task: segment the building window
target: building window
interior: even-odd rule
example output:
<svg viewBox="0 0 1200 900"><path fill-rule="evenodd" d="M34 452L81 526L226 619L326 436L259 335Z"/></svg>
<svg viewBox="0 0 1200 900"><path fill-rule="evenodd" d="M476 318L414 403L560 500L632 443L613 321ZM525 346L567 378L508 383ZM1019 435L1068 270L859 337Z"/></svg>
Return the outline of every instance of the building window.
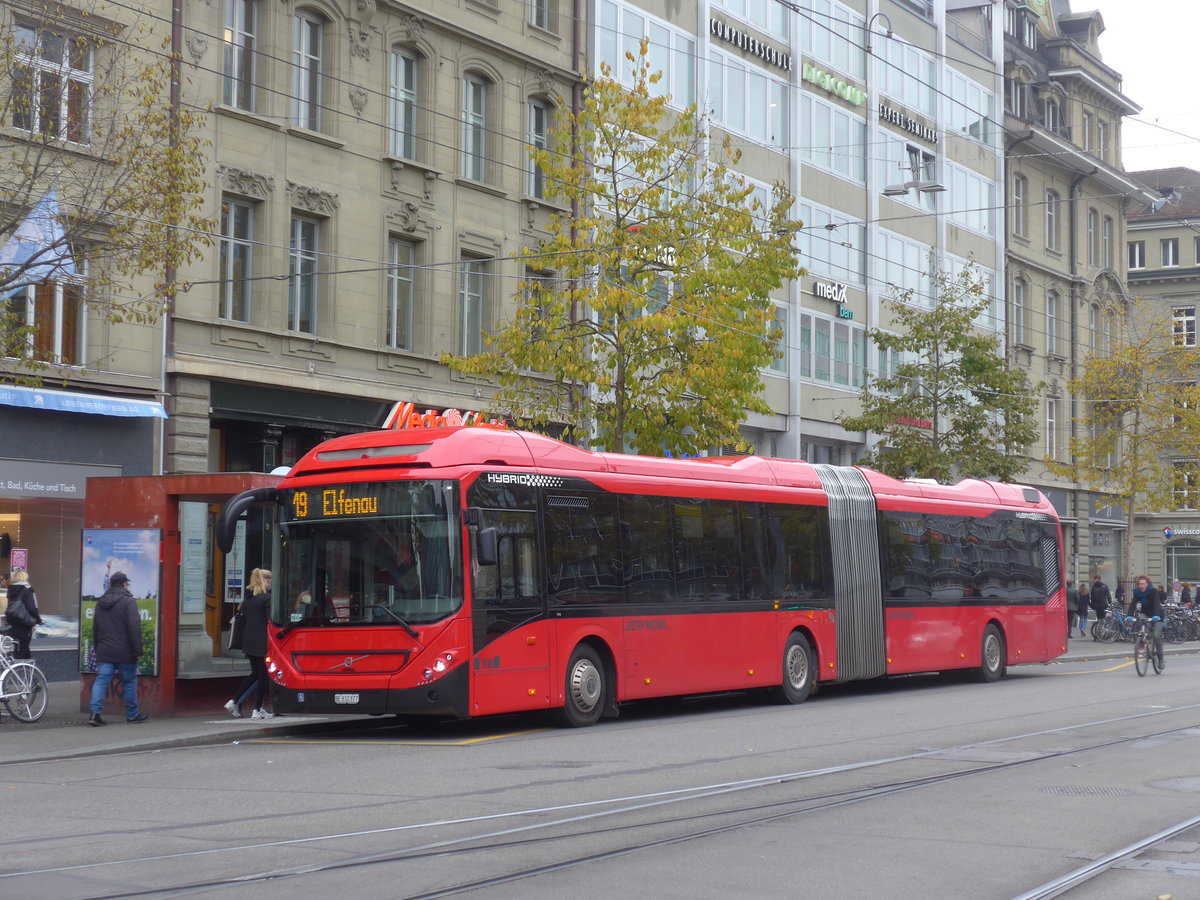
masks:
<svg viewBox="0 0 1200 900"><path fill-rule="evenodd" d="M409 241L392 238L389 242L389 266L387 274L387 297L386 346L395 349L412 350L412 324L414 289L414 273L415 245Z"/></svg>
<svg viewBox="0 0 1200 900"><path fill-rule="evenodd" d="M648 38L648 61L650 72L662 71L663 78L647 87L656 96L670 96L671 106L681 109L695 101L695 41L688 33L644 12L610 0L599 0L598 7L599 22L596 73L600 73L602 63L610 67L612 77L628 87L632 85L632 66L626 54L632 54L634 60L639 60L641 39Z"/></svg>
<svg viewBox="0 0 1200 900"><path fill-rule="evenodd" d="M226 0L223 41L224 45L223 76L224 80L223 103L247 110L254 110L256 7L256 0Z"/></svg>
<svg viewBox="0 0 1200 900"><path fill-rule="evenodd" d="M1097 352L1100 348L1101 342L1100 319L1100 310L1098 305L1094 304L1089 307L1089 346L1092 352Z"/></svg>
<svg viewBox="0 0 1200 900"><path fill-rule="evenodd" d="M464 356L478 355L483 349L484 309L485 299L484 286L488 263L484 260L465 256L461 258L460 281L460 311L462 331L460 345L460 353Z"/></svg>
<svg viewBox="0 0 1200 900"><path fill-rule="evenodd" d="M788 371L788 337L787 333L788 311L785 307L775 306L775 324L778 331L775 346L776 356L767 367L770 372L786 375Z"/></svg>
<svg viewBox="0 0 1200 900"><path fill-rule="evenodd" d="M1092 117L1088 112L1083 112L1081 118L1080 133L1078 137L1078 143L1082 150L1086 152L1090 152L1092 148L1091 144L1092 124Z"/></svg>
<svg viewBox="0 0 1200 900"><path fill-rule="evenodd" d="M486 173L487 122L486 111L489 85L480 76L468 75L463 80L462 176L484 182Z"/></svg>
<svg viewBox="0 0 1200 900"><path fill-rule="evenodd" d="M1200 266L1200 236L1197 236L1194 240L1194 261L1195 265Z"/></svg>
<svg viewBox="0 0 1200 900"><path fill-rule="evenodd" d="M1005 107L1007 112L1017 118L1028 119L1028 112L1029 104L1028 100L1029 88L1027 83L1017 79L1010 79L1005 80Z"/></svg>
<svg viewBox="0 0 1200 900"><path fill-rule="evenodd" d="M291 221L289 265L288 328L293 331L311 334L316 334L316 319L318 295L318 269L320 222L294 216Z"/></svg>
<svg viewBox="0 0 1200 900"><path fill-rule="evenodd" d="M1179 346L1196 347L1196 307L1191 305L1186 307L1174 307L1173 312L1173 328L1175 344Z"/></svg>
<svg viewBox="0 0 1200 900"><path fill-rule="evenodd" d="M547 31L556 32L555 4L553 0L529 0L530 8L530 24Z"/></svg>
<svg viewBox="0 0 1200 900"><path fill-rule="evenodd" d="M1059 294L1055 291L1051 290L1046 292L1046 353L1052 355L1057 355L1059 350L1058 345Z"/></svg>
<svg viewBox="0 0 1200 900"><path fill-rule="evenodd" d="M1013 180L1012 209L1012 230L1014 235L1023 237L1027 235L1027 201L1028 181L1023 175L1015 175Z"/></svg>
<svg viewBox="0 0 1200 900"><path fill-rule="evenodd" d="M1109 134L1109 124L1103 121L1098 121L1096 132L1097 137L1096 144L1096 155L1103 160L1107 158Z"/></svg>
<svg viewBox="0 0 1200 900"><path fill-rule="evenodd" d="M760 67L746 64L742 60L715 50L710 50L708 70L709 81L708 104L714 120L724 128L747 136L760 143L781 148L786 144L788 133L788 87L786 83L766 76Z"/></svg>
<svg viewBox="0 0 1200 900"><path fill-rule="evenodd" d="M1057 100L1044 96L1039 99L1039 115L1040 123L1047 131L1058 133L1061 129L1061 111Z"/></svg>
<svg viewBox="0 0 1200 900"><path fill-rule="evenodd" d="M93 53L90 41L80 36L41 30L18 24L13 27L13 43L11 67L12 91L9 107L12 111L12 124L17 128L48 137L64 139L78 144L89 141L93 82Z"/></svg>
<svg viewBox="0 0 1200 900"><path fill-rule="evenodd" d="M1113 268L1113 261L1114 221L1112 217L1105 216L1103 221L1101 243L1102 241L1102 265L1106 268Z"/></svg>
<svg viewBox="0 0 1200 900"><path fill-rule="evenodd" d="M866 141L866 124L862 119L805 91L801 98L801 129L807 136L800 154L805 161L860 184L865 182L867 150ZM898 173L900 181L908 181L912 173L907 170L893 174L893 180L885 183L893 184ZM907 157L902 163L907 166Z"/></svg>
<svg viewBox="0 0 1200 900"><path fill-rule="evenodd" d="M1146 267L1145 241L1130 241L1128 244L1128 269L1141 269Z"/></svg>
<svg viewBox="0 0 1200 900"><path fill-rule="evenodd" d="M1011 337L1014 344L1026 344L1025 324L1026 320L1026 294L1027 282L1019 278L1013 281L1012 299L1010 315Z"/></svg>
<svg viewBox="0 0 1200 900"><path fill-rule="evenodd" d="M79 273L84 277L49 281L24 287L0 302L0 311L7 305L7 312L16 326L28 329L26 337L28 357L47 363L75 366L82 365L84 360L85 326L86 321L83 284L86 280L86 266Z"/></svg>
<svg viewBox="0 0 1200 900"><path fill-rule="evenodd" d="M321 128L322 83L322 42L323 22L308 15L297 15L294 19L293 64L293 125L315 131Z"/></svg>
<svg viewBox="0 0 1200 900"><path fill-rule="evenodd" d="M1087 215L1087 246L1088 266L1097 266L1100 254L1100 234L1099 213L1095 208L1089 208Z"/></svg>
<svg viewBox="0 0 1200 900"><path fill-rule="evenodd" d="M1173 494L1176 508L1190 510L1200 507L1200 477L1197 473L1198 464L1196 460L1174 462L1175 480L1173 488Z"/></svg>
<svg viewBox="0 0 1200 900"><path fill-rule="evenodd" d="M391 54L391 63L389 85L390 119L391 127L390 153L394 156L412 159L416 158L418 58L413 54L405 50L394 49Z"/></svg>
<svg viewBox="0 0 1200 900"><path fill-rule="evenodd" d="M539 152L548 149L548 136L550 113L550 106L542 100L530 100L528 104L527 139L528 145ZM545 198L545 176L543 170L531 157L528 163L528 181L527 190L531 197Z"/></svg>
<svg viewBox="0 0 1200 900"><path fill-rule="evenodd" d="M1170 238L1160 240L1161 260L1162 267L1177 267L1179 264L1179 243L1177 238Z"/></svg>
<svg viewBox="0 0 1200 900"><path fill-rule="evenodd" d="M1045 242L1047 249L1058 250L1060 246L1059 229L1059 196L1056 191L1048 190L1045 195Z"/></svg>
<svg viewBox="0 0 1200 900"><path fill-rule="evenodd" d="M1053 398L1048 398L1046 402L1046 453L1052 459L1057 457L1058 453L1058 400Z"/></svg>
<svg viewBox="0 0 1200 900"><path fill-rule="evenodd" d="M254 206L226 198L221 203L219 262L220 268L220 318L243 322L249 321L252 278Z"/></svg>

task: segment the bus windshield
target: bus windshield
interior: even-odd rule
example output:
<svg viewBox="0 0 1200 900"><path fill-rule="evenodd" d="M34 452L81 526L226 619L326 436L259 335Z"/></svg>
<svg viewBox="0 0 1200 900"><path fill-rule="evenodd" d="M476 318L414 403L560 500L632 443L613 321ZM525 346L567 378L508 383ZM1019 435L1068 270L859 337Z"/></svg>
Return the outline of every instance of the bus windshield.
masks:
<svg viewBox="0 0 1200 900"><path fill-rule="evenodd" d="M416 481L301 488L282 490L272 622L282 626L397 625L407 628L439 621L461 608L463 601L458 485L452 481Z"/></svg>

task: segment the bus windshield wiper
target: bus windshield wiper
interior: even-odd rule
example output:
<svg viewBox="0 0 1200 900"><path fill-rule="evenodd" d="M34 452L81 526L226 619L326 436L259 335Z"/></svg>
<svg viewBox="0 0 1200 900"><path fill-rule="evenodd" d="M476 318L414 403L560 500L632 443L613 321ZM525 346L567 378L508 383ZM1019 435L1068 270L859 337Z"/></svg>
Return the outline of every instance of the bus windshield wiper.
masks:
<svg viewBox="0 0 1200 900"><path fill-rule="evenodd" d="M420 634L405 621L400 617L388 606L384 604L374 604L373 609L386 611L414 640L419 640Z"/></svg>

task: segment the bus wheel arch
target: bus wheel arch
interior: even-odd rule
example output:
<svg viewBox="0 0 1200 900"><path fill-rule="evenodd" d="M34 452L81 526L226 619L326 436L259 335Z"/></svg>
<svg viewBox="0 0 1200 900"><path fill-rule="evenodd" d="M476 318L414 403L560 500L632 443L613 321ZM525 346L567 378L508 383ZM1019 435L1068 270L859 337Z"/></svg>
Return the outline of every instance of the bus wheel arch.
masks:
<svg viewBox="0 0 1200 900"><path fill-rule="evenodd" d="M769 695L773 701L783 704L797 704L802 703L815 692L819 669L817 657L811 637L805 631L798 629L790 634L784 646L782 656L781 684L771 689Z"/></svg>
<svg viewBox="0 0 1200 900"><path fill-rule="evenodd" d="M612 711L615 706L614 688L615 680L611 654L603 646L588 640L582 640L576 645L570 657L564 673L563 692L563 706L555 710L555 717L560 724L567 727L585 727L595 724L604 713Z"/></svg>
<svg viewBox="0 0 1200 900"><path fill-rule="evenodd" d="M992 621L985 626L981 639L981 658L979 667L975 672L976 680L986 683L992 683L998 681L1005 675L1007 668L1007 648L1003 632L998 622Z"/></svg>

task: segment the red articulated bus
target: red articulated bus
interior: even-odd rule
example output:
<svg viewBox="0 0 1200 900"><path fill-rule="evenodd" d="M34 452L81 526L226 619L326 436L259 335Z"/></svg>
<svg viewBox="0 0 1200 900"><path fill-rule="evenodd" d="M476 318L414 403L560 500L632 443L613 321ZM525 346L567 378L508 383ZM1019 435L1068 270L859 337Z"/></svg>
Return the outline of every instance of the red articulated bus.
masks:
<svg viewBox="0 0 1200 900"><path fill-rule="evenodd" d="M565 725L585 726L637 699L739 690L766 691L785 704L802 702L821 684L916 672L969 669L985 682L1000 679L1009 664L1043 662L1062 654L1067 631L1062 540L1056 512L1040 491L971 479L952 486L894 479L870 470L764 458L664 459L586 451L538 434L479 427L414 427L334 438L305 455L277 487L246 492L227 503L218 525L218 543L231 545L237 520L252 504L275 506L274 592L268 663L276 712L468 716L553 709Z"/></svg>

